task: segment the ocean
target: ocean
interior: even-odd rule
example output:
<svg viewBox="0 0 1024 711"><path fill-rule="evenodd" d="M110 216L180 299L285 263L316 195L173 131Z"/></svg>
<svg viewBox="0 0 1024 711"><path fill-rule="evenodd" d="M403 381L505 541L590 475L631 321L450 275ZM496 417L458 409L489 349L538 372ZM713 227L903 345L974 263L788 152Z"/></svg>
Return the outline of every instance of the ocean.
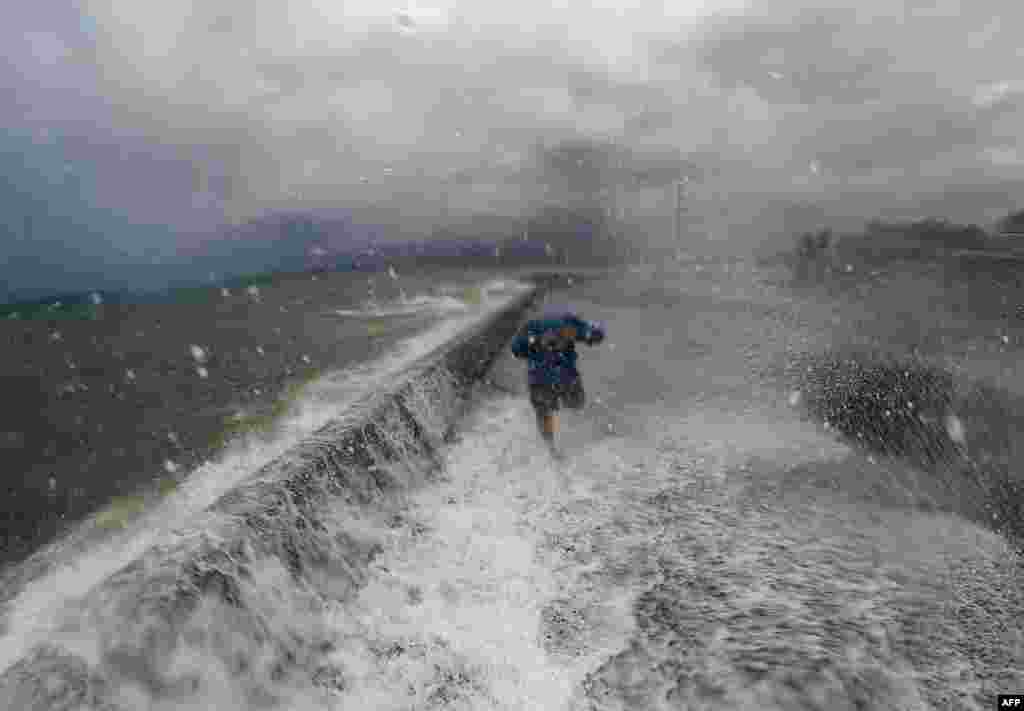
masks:
<svg viewBox="0 0 1024 711"><path fill-rule="evenodd" d="M473 288L486 285L487 274L457 270L433 270L418 274L339 272L258 280L246 287L195 289L186 298L164 303L90 303L91 318L59 318L60 313L0 321L0 380L8 407L0 409L0 443L6 467L0 485L0 568L20 562L91 513L113 502L155 487L170 488L208 460L238 431L266 430L264 438L271 438L289 398L304 384L329 372L346 371L392 354L398 344L476 306L482 295Z"/></svg>

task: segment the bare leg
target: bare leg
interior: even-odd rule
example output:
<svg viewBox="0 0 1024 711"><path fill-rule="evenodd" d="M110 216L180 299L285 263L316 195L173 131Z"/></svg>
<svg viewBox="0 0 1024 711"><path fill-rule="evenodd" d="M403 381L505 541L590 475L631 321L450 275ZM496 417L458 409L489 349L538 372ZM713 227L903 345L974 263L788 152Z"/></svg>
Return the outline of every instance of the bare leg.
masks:
<svg viewBox="0 0 1024 711"><path fill-rule="evenodd" d="M557 446L555 439L558 428L558 418L556 413L550 413L538 418L541 426L541 435L545 442L550 453L556 460L560 461L564 458Z"/></svg>
<svg viewBox="0 0 1024 711"><path fill-rule="evenodd" d="M558 427L558 421L557 414L553 413L549 413L543 417L542 429L543 435L546 441L553 443Z"/></svg>
<svg viewBox="0 0 1024 711"><path fill-rule="evenodd" d="M549 444L553 443L554 434L557 428L557 424L556 415L549 413L544 413L537 411L536 416L538 429L543 439Z"/></svg>

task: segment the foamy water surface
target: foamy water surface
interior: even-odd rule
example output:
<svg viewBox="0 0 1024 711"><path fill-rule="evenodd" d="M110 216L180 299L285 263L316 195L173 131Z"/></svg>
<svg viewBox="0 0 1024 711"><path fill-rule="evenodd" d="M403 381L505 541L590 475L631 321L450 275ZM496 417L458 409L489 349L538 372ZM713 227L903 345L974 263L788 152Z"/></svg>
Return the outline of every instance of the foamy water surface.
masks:
<svg viewBox="0 0 1024 711"><path fill-rule="evenodd" d="M881 506L847 487L883 472L801 416L785 393L762 381L764 366L791 348L809 347L829 310L784 315L793 298L756 281L750 264L697 265L652 284L646 273L634 273L580 290L572 305L609 326L606 344L580 354L591 403L583 412L564 414L561 439L568 461L555 465L539 444L526 395L485 395L443 457L443 470L425 485L381 506L332 505L324 516L326 528L372 554L369 573L353 598L337 598L294 581L276 559L256 565L242 588L240 610L210 598L192 616L158 683L121 682L112 697L117 709L297 709L624 711L628 709L884 709L983 708L994 690L1024 685L1024 636L1008 595L1020 587L1008 548L998 536L948 515ZM97 642L113 619L81 614L79 624L48 624L71 595L50 597L42 586L22 597L20 609L32 622L14 625L21 647L45 637L98 666ZM81 590L130 557L126 545L84 557L89 569L49 583ZM137 531L129 538L132 552L188 517L184 508L157 533ZM495 367L496 378L520 378L522 365L506 354ZM695 274L716 269L710 282Z"/></svg>

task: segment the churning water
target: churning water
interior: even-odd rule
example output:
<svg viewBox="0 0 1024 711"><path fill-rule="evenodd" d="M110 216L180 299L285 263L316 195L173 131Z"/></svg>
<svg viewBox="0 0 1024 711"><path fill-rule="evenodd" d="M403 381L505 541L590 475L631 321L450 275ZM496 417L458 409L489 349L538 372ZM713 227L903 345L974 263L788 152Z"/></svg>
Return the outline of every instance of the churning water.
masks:
<svg viewBox="0 0 1024 711"><path fill-rule="evenodd" d="M414 485L371 503L336 500L323 515L327 561L300 583L278 562L254 562L233 583L232 602L205 596L181 623L182 634L147 655L132 655L110 641L154 629L123 616L112 598L84 595L88 586L68 572L68 593L32 609L41 587L22 596L27 618L49 620L36 639L59 645L31 669L38 708L167 709L596 710L656 709L981 708L997 690L1024 689L1017 564L1001 538L953 516L882 504L863 493L865 481L884 488L886 470L852 451L794 409L789 395L765 378L766 367L792 349L810 348L832 312L810 304L795 319L793 298L757 280L748 264L713 265L715 280L680 274L657 283L632 273L574 291L575 308L608 324L607 343L580 354L591 405L562 419L567 462L554 465L538 443L532 413L521 389L522 365L503 356L493 374L512 394L480 391L476 408L433 469L412 461L390 463L392 478ZM121 549L77 563L111 570L130 558ZM24 650L30 627L11 620Z"/></svg>

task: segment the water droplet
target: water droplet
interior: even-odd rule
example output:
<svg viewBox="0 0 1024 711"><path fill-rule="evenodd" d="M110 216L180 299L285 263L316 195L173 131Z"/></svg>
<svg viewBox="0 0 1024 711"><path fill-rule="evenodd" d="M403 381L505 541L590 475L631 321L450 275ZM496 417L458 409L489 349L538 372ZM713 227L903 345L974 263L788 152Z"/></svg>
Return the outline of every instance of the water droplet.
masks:
<svg viewBox="0 0 1024 711"><path fill-rule="evenodd" d="M127 369L125 375L126 379L129 381L133 381L136 379L136 375L133 369Z"/></svg>
<svg viewBox="0 0 1024 711"><path fill-rule="evenodd" d="M403 11L403 12L395 12L395 21L401 32L411 32L415 30L416 24L413 18L408 13Z"/></svg>
<svg viewBox="0 0 1024 711"><path fill-rule="evenodd" d="M301 359L302 359L302 361L308 364L312 362L308 355L303 355Z"/></svg>
<svg viewBox="0 0 1024 711"><path fill-rule="evenodd" d="M93 292L90 296L91 300L94 305L99 305L103 303L103 299L102 295L97 292Z"/></svg>
<svg viewBox="0 0 1024 711"><path fill-rule="evenodd" d="M202 378L207 378L209 374L207 369L202 366L196 367L196 373Z"/></svg>
<svg viewBox="0 0 1024 711"><path fill-rule="evenodd" d="M200 363L204 362L206 358L206 354L203 348L194 344L190 346L190 351L192 358L196 361Z"/></svg>
<svg viewBox="0 0 1024 711"><path fill-rule="evenodd" d="M265 355L264 349L260 346L257 346L255 350L261 356Z"/></svg>
<svg viewBox="0 0 1024 711"><path fill-rule="evenodd" d="M226 288L221 288L221 293L222 297L226 298L230 296L230 290Z"/></svg>
<svg viewBox="0 0 1024 711"><path fill-rule="evenodd" d="M53 331L50 335L51 342L57 342L62 340L62 334L58 331Z"/></svg>
<svg viewBox="0 0 1024 711"><path fill-rule="evenodd" d="M946 419L946 429L948 434L953 441L961 445L965 443L965 430L962 421L955 415L950 414Z"/></svg>
<svg viewBox="0 0 1024 711"><path fill-rule="evenodd" d="M51 492L55 491L57 483L55 476L50 476L48 480L48 485Z"/></svg>
<svg viewBox="0 0 1024 711"><path fill-rule="evenodd" d="M175 473L178 469L178 465L171 460L165 460L164 465L164 469L169 473Z"/></svg>
<svg viewBox="0 0 1024 711"><path fill-rule="evenodd" d="M396 280L398 279L398 275L393 266L389 266L388 271L389 276L392 280Z"/></svg>

